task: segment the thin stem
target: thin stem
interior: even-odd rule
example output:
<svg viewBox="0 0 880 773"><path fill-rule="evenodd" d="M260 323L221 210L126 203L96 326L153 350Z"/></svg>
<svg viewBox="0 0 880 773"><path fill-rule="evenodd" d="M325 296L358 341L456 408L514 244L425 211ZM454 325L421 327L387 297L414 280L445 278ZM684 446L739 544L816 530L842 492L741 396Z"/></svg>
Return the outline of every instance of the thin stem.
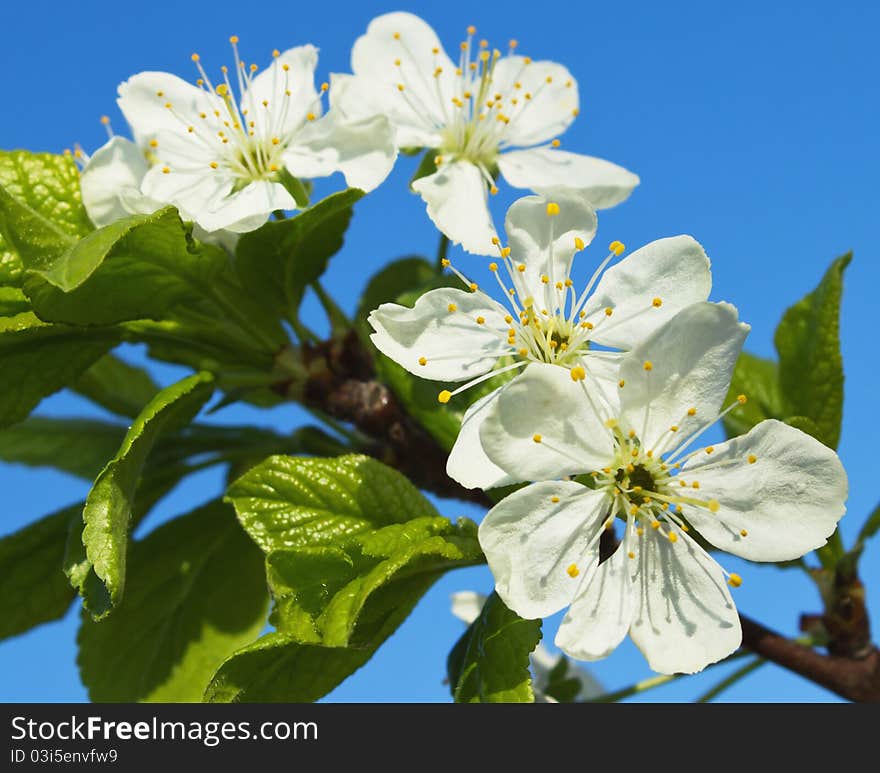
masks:
<svg viewBox="0 0 880 773"><path fill-rule="evenodd" d="M437 251L436 264L436 272L438 275L442 273L444 266L443 264L446 258L450 240L445 234L441 233Z"/></svg>
<svg viewBox="0 0 880 773"><path fill-rule="evenodd" d="M737 682L750 674L758 668L768 662L760 657L756 657L735 671L701 696L695 701L698 703L707 703L711 701Z"/></svg>
<svg viewBox="0 0 880 773"><path fill-rule="evenodd" d="M330 322L334 332L344 332L353 328L353 323L323 287L319 279L311 283L311 287L316 294Z"/></svg>
<svg viewBox="0 0 880 773"><path fill-rule="evenodd" d="M687 674L672 674L655 676L614 692L604 694L583 702L589 703L607 703L616 702L628 697L650 690L687 676ZM751 653L744 651L738 651L720 663L728 663L742 658ZM720 664L716 663L706 667L711 668Z"/></svg>

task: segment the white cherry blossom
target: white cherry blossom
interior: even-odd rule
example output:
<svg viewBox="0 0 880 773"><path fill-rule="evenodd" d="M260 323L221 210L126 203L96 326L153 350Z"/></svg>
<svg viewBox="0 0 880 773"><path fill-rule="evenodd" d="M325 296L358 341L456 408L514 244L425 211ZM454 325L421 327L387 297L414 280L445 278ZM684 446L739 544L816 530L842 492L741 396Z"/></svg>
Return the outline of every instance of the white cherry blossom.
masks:
<svg viewBox="0 0 880 773"><path fill-rule="evenodd" d="M474 38L476 30L470 26L454 60L448 56L431 26L411 13L395 12L376 17L352 48L352 75L336 75L333 79L334 102L347 116L362 117L375 113L387 115L396 129L396 142L400 148L428 148L435 151L436 171L417 179L412 185L427 204L427 212L438 228L454 242L477 254L492 254L492 239L496 234L488 206L488 194L497 192L495 179L502 176L512 186L542 192L563 188L579 192L597 208L611 207L627 198L640 178L612 162L559 149L559 137L579 113L578 86L570 72L562 65L519 55L517 41L509 41L507 55Z"/></svg>
<svg viewBox="0 0 880 773"><path fill-rule="evenodd" d="M607 269L609 263L624 252L624 245L615 241L586 284L578 290L572 278L573 257L591 241L596 229L595 212L582 198L561 194L550 200L542 196L526 196L513 204L506 215L507 248L496 238L499 262L489 264L508 306L496 300L455 269L468 290L442 288L427 292L411 308L391 303L383 304L368 317L374 331L372 341L380 351L417 376L440 381L467 382L453 390L443 390L438 397L444 403L489 378L540 362L556 366L576 393L583 382L603 405L616 398L619 357L684 307L707 298L711 288L709 261L700 245L687 235L653 241ZM490 488L514 482L511 477L488 459L481 449L478 429L506 385L475 402L465 414L460 433L448 460L447 473L466 487Z"/></svg>
<svg viewBox="0 0 880 773"><path fill-rule="evenodd" d="M136 144L147 150L150 166L142 179L141 192L150 199L177 205L183 215L209 232L224 229L243 233L261 226L273 211L296 209L305 203L296 199L296 180L326 176L341 170L348 185L370 191L388 175L396 157L391 128L383 115L351 121L332 109L324 115L321 95L329 88L325 83L319 91L313 83L318 50L309 44L274 53L271 64L261 72L256 64L246 64L239 55L237 36L231 37L235 67L222 67L216 83L210 78L197 54L191 55L200 76L194 85L170 73L141 72L120 85L118 104L133 131Z"/></svg>
<svg viewBox="0 0 880 773"><path fill-rule="evenodd" d="M848 478L836 454L809 435L775 420L762 421L746 434L713 446L695 447L696 440L725 413L747 399L744 395L722 412L732 370L748 328L737 321L736 309L726 304L697 303L683 311L623 358L620 368L619 408L611 414L598 409L588 393L574 402L555 368L537 365L506 390L479 434L491 460L520 480L539 481L506 497L483 520L478 535L495 578L497 593L511 609L526 618L544 617L569 606L554 643L572 657L591 661L608 655L628 633L656 672L693 673L733 652L741 643L741 626L728 586L740 586L741 576L727 572L694 540L694 530L716 547L755 562L792 560L825 544L844 512ZM617 523L623 524L622 540L610 558L599 564L599 537ZM592 486L561 477L586 474Z"/></svg>

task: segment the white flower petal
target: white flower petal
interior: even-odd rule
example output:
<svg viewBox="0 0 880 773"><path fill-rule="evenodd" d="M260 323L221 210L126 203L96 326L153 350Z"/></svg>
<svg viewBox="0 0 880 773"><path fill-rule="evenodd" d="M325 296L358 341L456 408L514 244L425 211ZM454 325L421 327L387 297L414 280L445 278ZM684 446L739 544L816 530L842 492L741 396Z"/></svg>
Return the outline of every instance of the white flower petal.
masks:
<svg viewBox="0 0 880 773"><path fill-rule="evenodd" d="M707 299L711 290L710 262L701 245L689 236L683 235L654 241L635 251L605 272L584 307L587 320L597 316L601 321L593 337L598 343L626 350L645 338L685 307ZM609 320L600 319L606 307L614 311Z"/></svg>
<svg viewBox="0 0 880 773"><path fill-rule="evenodd" d="M684 464L681 474L686 481L698 480L700 498L717 500L721 506L716 513L688 505L683 506L685 515L702 536L721 549L754 561L779 561L795 559L825 544L844 512L848 486L846 473L836 453L805 433L775 420L764 420L744 435L715 446L711 455L701 450Z"/></svg>
<svg viewBox="0 0 880 773"><path fill-rule="evenodd" d="M461 591L453 594L451 608L452 614L460 620L469 625L478 618L487 599L486 595L471 591Z"/></svg>
<svg viewBox="0 0 880 773"><path fill-rule="evenodd" d="M322 114L322 104L314 85L314 75L318 58L318 50L312 45L303 45L286 50L273 60L270 66L254 77L248 89L242 96L240 108L247 111L247 118L254 121L257 136L264 137L275 135L282 137L289 136L306 123L308 113L318 116Z"/></svg>
<svg viewBox="0 0 880 773"><path fill-rule="evenodd" d="M654 671L665 674L680 673L694 673L734 652L741 644L741 629L736 609L720 566L687 536L673 544L658 531L647 529L638 546L638 566L635 581L636 604L630 634Z"/></svg>
<svg viewBox="0 0 880 773"><path fill-rule="evenodd" d="M579 583L569 570L573 563L579 573L587 571L598 559L598 540L594 540L603 520L606 497L604 492L591 490L574 482L543 482L531 485L508 496L489 512L479 527L479 539L496 582L496 591L508 607L524 618L533 619L553 614L571 602Z"/></svg>
<svg viewBox="0 0 880 773"><path fill-rule="evenodd" d="M266 222L270 214L276 210L288 210L296 208L296 203L292 196L281 184L263 180L259 180L248 184L245 188L223 198L221 202L209 211L196 211L196 220L206 231L215 231L223 229L239 233L243 233L254 230Z"/></svg>
<svg viewBox="0 0 880 773"><path fill-rule="evenodd" d="M525 57L516 55L504 57L498 60L492 74L492 89L505 96L504 111L510 119L504 132L503 139L508 144L526 146L549 141L565 131L575 118L579 105L578 86L570 72L562 65L549 61L526 61ZM512 104L511 99L517 99L517 104Z"/></svg>
<svg viewBox="0 0 880 773"><path fill-rule="evenodd" d="M486 373L493 368L506 344L507 326L504 320L505 310L487 295L448 288L440 288L423 294L412 308L392 303L383 304L369 315L368 321L375 331L370 338L381 352L412 373L427 379L446 381L460 381ZM477 317L485 321L481 324L477 322Z"/></svg>
<svg viewBox="0 0 880 773"><path fill-rule="evenodd" d="M222 174L206 175L201 172L181 172L173 171L166 174L162 167L154 166L147 172L142 183L143 193L155 200L173 204L179 208L183 219L197 221L211 210L217 207L232 190L234 181L230 176ZM205 226L205 231L216 230Z"/></svg>
<svg viewBox="0 0 880 773"><path fill-rule="evenodd" d="M160 132L185 133L187 125L196 125L201 122L200 113L212 115L214 111L225 111L224 103L220 98L191 84L170 73L146 71L135 75L119 85L117 102L132 130L136 141L141 145Z"/></svg>
<svg viewBox="0 0 880 773"><path fill-rule="evenodd" d="M632 566L624 546L620 545L608 559L594 568L584 579L570 608L563 619L554 643L573 658L590 661L604 658L614 650L626 636L632 620L634 605L634 589L631 576Z"/></svg>
<svg viewBox="0 0 880 773"><path fill-rule="evenodd" d="M521 297L531 296L546 308L556 307L558 294L554 283L568 278L573 257L578 248L575 240L579 238L585 247L593 239L597 226L595 211L581 198L560 193L551 197L534 195L518 199L507 211L505 227L513 261L525 264L525 270L521 275L524 285ZM547 206L551 201L559 206L559 214L554 216L547 215ZM541 282L541 275L547 275L550 279L549 285Z"/></svg>
<svg viewBox="0 0 880 773"><path fill-rule="evenodd" d="M380 113L387 115L397 130L398 146L433 147L439 142L438 127L446 124L446 106L452 98L455 66L446 54L432 28L420 18L410 13L396 12L377 17L369 24L366 34L357 39L352 50L352 69L356 78L356 88L348 91L341 100L347 114L357 117ZM437 78L434 74L438 66L442 71Z"/></svg>
<svg viewBox="0 0 880 773"><path fill-rule="evenodd" d="M356 187L368 192L374 189L386 178L394 164L397 154L393 139L393 131L385 116L376 116L358 121L347 121L334 109L321 119L306 126L285 153L283 159L287 168L295 177L310 178L327 176L337 171L342 172L349 187Z"/></svg>
<svg viewBox="0 0 880 773"><path fill-rule="evenodd" d="M501 153L497 162L503 177L514 187L527 188L550 195L555 189L562 188L574 191L585 198L597 209L609 208L625 200L639 183L638 176L617 165L602 159L549 148L535 148Z"/></svg>
<svg viewBox="0 0 880 773"><path fill-rule="evenodd" d="M601 469L614 454L611 434L578 383L573 382L567 369L556 365L532 363L524 373L508 384L483 421L480 437L484 451L491 460L517 480L544 480Z"/></svg>
<svg viewBox="0 0 880 773"><path fill-rule="evenodd" d="M683 441L689 433L716 419L728 388L736 360L749 329L748 325L738 322L737 311L731 304L702 302L693 304L680 312L625 356L621 361L620 377L626 384L620 391L621 413L628 427L636 430L647 448L660 452L674 440ZM673 424L679 428L677 434L668 432ZM692 417L688 413L691 408L697 409Z"/></svg>
<svg viewBox="0 0 880 773"><path fill-rule="evenodd" d="M480 432L484 419L490 414L492 405L507 385L505 385L476 401L468 408L463 417L461 428L448 458L446 468L447 475L468 489L478 488L486 490L515 483L517 479L509 475L489 459L482 447Z"/></svg>
<svg viewBox="0 0 880 773"><path fill-rule="evenodd" d="M417 180L412 185L426 203L428 215L440 231L446 235L454 244L460 243L465 250L478 255L494 255L498 252L491 239L497 236L488 207L488 190L486 182L476 166L466 161L458 161L444 165L435 173Z"/></svg>
<svg viewBox="0 0 880 773"><path fill-rule="evenodd" d="M148 167L141 151L134 143L122 137L115 136L91 155L81 174L82 201L91 220L99 228L131 214L147 213L157 210L161 204L141 194L140 186Z"/></svg>

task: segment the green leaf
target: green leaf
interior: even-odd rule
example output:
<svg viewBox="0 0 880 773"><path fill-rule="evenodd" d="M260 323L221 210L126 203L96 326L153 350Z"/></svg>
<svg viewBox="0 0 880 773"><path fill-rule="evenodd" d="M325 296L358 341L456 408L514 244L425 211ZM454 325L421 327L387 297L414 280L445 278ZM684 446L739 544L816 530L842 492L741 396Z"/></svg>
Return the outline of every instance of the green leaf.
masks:
<svg viewBox="0 0 880 773"><path fill-rule="evenodd" d="M71 387L74 391L117 415L133 418L137 416L141 410L158 392L159 388L148 373L143 369L126 363L112 354L108 354L100 359L80 376Z"/></svg>
<svg viewBox="0 0 880 773"><path fill-rule="evenodd" d="M782 419L786 414L778 383L778 365L772 360L758 357L747 352L741 352L737 361L726 400L725 405L733 404L741 394L745 394L747 398L745 405L739 406L724 417L723 424L728 437L732 437L747 433L750 429L763 420L771 418Z"/></svg>
<svg viewBox="0 0 880 773"><path fill-rule="evenodd" d="M874 536L880 529L880 505L878 505L862 526L858 536L857 542L862 543Z"/></svg>
<svg viewBox="0 0 880 773"><path fill-rule="evenodd" d="M67 326L47 324L39 320L34 314L28 312L9 317L0 318L0 360L3 364L0 370L0 428L24 419L42 399L76 380L82 372L120 342L120 332L110 328L85 330Z"/></svg>
<svg viewBox="0 0 880 773"><path fill-rule="evenodd" d="M132 546L129 565L130 589L124 605L107 620L96 624L84 614L78 639L80 673L93 701L198 702L215 671L233 652L255 640L264 625L268 602L262 554L238 525L230 508L215 502L166 524Z"/></svg>
<svg viewBox="0 0 880 773"><path fill-rule="evenodd" d="M83 509L81 503L47 516L0 540L0 640L20 634L39 624L57 619L64 615L75 595L62 569L65 544L69 523Z"/></svg>
<svg viewBox="0 0 880 773"><path fill-rule="evenodd" d="M22 313L29 312L31 309L30 303L23 291L16 287L8 287L0 286L0 317L10 317Z"/></svg>
<svg viewBox="0 0 880 773"><path fill-rule="evenodd" d="M817 288L786 311L776 331L774 340L779 356L779 378L781 390L790 415L803 416L813 421L819 432L818 438L829 447L836 448L839 439L843 404L843 366L839 340L839 314L843 285L843 273L853 256L849 253L833 261Z"/></svg>
<svg viewBox="0 0 880 773"><path fill-rule="evenodd" d="M340 546L277 550L270 553L266 560L270 582L278 605L273 620L278 627L303 641L341 647L350 646L361 616L370 599L394 583L412 581L414 577L429 576L436 578L449 569L475 564L483 560L483 555L478 542L476 525L464 518L456 525L443 517L421 518L341 539Z"/></svg>
<svg viewBox="0 0 880 773"><path fill-rule="evenodd" d="M76 324L108 324L137 319L163 319L173 308L198 304L226 266L226 253L210 245L200 245L191 239L175 208L167 207L149 215L133 215L93 232L53 259L24 259L29 274L25 282L25 289L40 317L46 320Z"/></svg>
<svg viewBox="0 0 880 773"><path fill-rule="evenodd" d="M0 460L32 466L50 466L92 481L117 450L125 434L124 426L93 420L31 417L23 422L0 431Z"/></svg>
<svg viewBox="0 0 880 773"><path fill-rule="evenodd" d="M821 430L811 418L803 416L789 416L784 419L785 423L808 434L822 442L823 438Z"/></svg>
<svg viewBox="0 0 880 773"><path fill-rule="evenodd" d="M81 579L82 567L77 571L75 583L84 599L84 604L96 619L104 617L121 600L124 588L126 556L129 526L137 484L150 450L163 432L170 432L188 424L213 393L213 377L205 372L189 377L163 390L144 408L127 433L118 452L97 478L87 498L83 513L83 527L81 536L90 570L87 577L94 575L98 581Z"/></svg>
<svg viewBox="0 0 880 773"><path fill-rule="evenodd" d="M277 549L334 544L346 536L421 517L437 517L437 512L418 490L400 473L366 456L348 455L330 459L272 456L252 469L229 487L226 497L234 506L245 529L265 552Z"/></svg>
<svg viewBox="0 0 880 773"><path fill-rule="evenodd" d="M204 699L209 702L308 702L320 699L369 660L377 649L406 618L421 597L436 579L435 575L424 575L405 582L391 583L369 599L361 613L352 647L328 647L302 642L289 633L277 632L266 635L253 644L239 651L222 665L207 688Z"/></svg>
<svg viewBox="0 0 880 773"><path fill-rule="evenodd" d="M529 654L534 650L541 638L541 620L524 620L507 608L494 592L486 602L480 615L469 628L463 637L466 642L457 659L450 659L450 683L453 687L455 701L463 703L534 702L529 669Z"/></svg>
<svg viewBox="0 0 880 773"><path fill-rule="evenodd" d="M252 296L281 316L295 315L298 309L306 288L323 274L331 257L341 249L345 233L352 215L352 207L365 193L359 189L349 189L327 197L294 217L283 221L271 222L252 232L242 235L236 249L236 268L242 283Z"/></svg>
<svg viewBox="0 0 880 773"><path fill-rule="evenodd" d="M21 285L24 272L23 259L40 259L59 254L93 228L81 203L79 174L72 159L67 156L21 151L0 151L0 285Z"/></svg>

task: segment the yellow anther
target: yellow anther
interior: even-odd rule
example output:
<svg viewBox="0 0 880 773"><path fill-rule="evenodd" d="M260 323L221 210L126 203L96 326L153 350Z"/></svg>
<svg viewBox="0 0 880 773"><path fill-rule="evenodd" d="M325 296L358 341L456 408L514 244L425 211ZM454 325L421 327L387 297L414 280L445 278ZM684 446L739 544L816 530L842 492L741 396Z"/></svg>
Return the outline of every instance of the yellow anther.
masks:
<svg viewBox="0 0 880 773"><path fill-rule="evenodd" d="M481 316L477 316L476 319L477 324L482 325L485 323L485 318Z"/></svg>
<svg viewBox="0 0 880 773"><path fill-rule="evenodd" d="M748 535L748 531L746 529L742 529L740 532L740 536L743 537L749 536Z"/></svg>
<svg viewBox="0 0 880 773"><path fill-rule="evenodd" d="M637 527L636 532L638 537L639 536L640 537L644 535L644 531L643 527Z"/></svg>
<svg viewBox="0 0 880 773"><path fill-rule="evenodd" d="M576 366L571 369L570 374L572 380L576 382L583 381L586 377L586 373L585 369L581 366Z"/></svg>
<svg viewBox="0 0 880 773"><path fill-rule="evenodd" d="M696 415L696 411L697 412L695 407L690 407L687 412L688 416L692 416Z"/></svg>
<svg viewBox="0 0 880 773"><path fill-rule="evenodd" d="M572 111L572 115L575 117L577 117L578 116L580 111L579 110L578 108L574 108Z"/></svg>
<svg viewBox="0 0 880 773"><path fill-rule="evenodd" d="M747 460L749 464L753 464L757 461L757 457L753 454L750 454L747 458Z"/></svg>
<svg viewBox="0 0 880 773"><path fill-rule="evenodd" d="M157 97L161 97L160 98L164 96L164 92L162 91L157 91L156 93Z"/></svg>
<svg viewBox="0 0 880 773"><path fill-rule="evenodd" d="M525 348L519 348L517 352L520 357L526 357L528 350Z"/></svg>
<svg viewBox="0 0 880 773"><path fill-rule="evenodd" d="M730 573L728 580L728 584L732 587L737 588L742 585L742 579L739 575L735 573Z"/></svg>
<svg viewBox="0 0 880 773"><path fill-rule="evenodd" d="M274 164L270 164L269 169L272 172L277 172L279 169L278 165L273 163Z"/></svg>
<svg viewBox="0 0 880 773"><path fill-rule="evenodd" d="M521 263L517 265L517 271L521 273L525 272L526 268L525 264Z"/></svg>
<svg viewBox="0 0 880 773"><path fill-rule="evenodd" d="M573 563L568 567L566 571L568 575L572 578L576 577L580 574L578 567Z"/></svg>
<svg viewBox="0 0 880 773"><path fill-rule="evenodd" d="M394 60L394 65L399 67L401 64L401 60L398 58Z"/></svg>
<svg viewBox="0 0 880 773"><path fill-rule="evenodd" d="M636 436L636 434L635 430L631 429L630 429L628 433L628 437L633 440Z"/></svg>
<svg viewBox="0 0 880 773"><path fill-rule="evenodd" d="M551 82L552 84L552 76L547 76L546 79L546 83L550 84Z"/></svg>
<svg viewBox="0 0 880 773"><path fill-rule="evenodd" d="M110 118L105 115L100 117L100 122L104 125L106 126L110 124Z"/></svg>
<svg viewBox="0 0 880 773"><path fill-rule="evenodd" d="M634 449L631 451L631 455L633 458L637 458L639 454L639 453L638 449Z"/></svg>
<svg viewBox="0 0 880 773"><path fill-rule="evenodd" d="M397 86L398 90L402 93L405 89L405 87L403 83L399 83Z"/></svg>
<svg viewBox="0 0 880 773"><path fill-rule="evenodd" d="M652 529L656 530L660 528L660 522L656 520L655 520L653 521L652 521L650 525L651 525Z"/></svg>
<svg viewBox="0 0 880 773"><path fill-rule="evenodd" d="M607 532L608 531L612 530L613 526L613 521L612 519L608 519L604 524L604 528Z"/></svg>
<svg viewBox="0 0 880 773"><path fill-rule="evenodd" d="M504 320L506 324L512 324L513 319L511 315L507 314L506 316L505 314Z"/></svg>
<svg viewBox="0 0 880 773"><path fill-rule="evenodd" d="M629 510L630 515L635 516L639 513L639 507L636 505L632 505Z"/></svg>
<svg viewBox="0 0 880 773"><path fill-rule="evenodd" d="M469 288L471 292L475 292L479 289L477 284L472 282L471 284L470 282Z"/></svg>
<svg viewBox="0 0 880 773"><path fill-rule="evenodd" d="M200 58L199 54L195 53L194 52L191 56L191 60L194 62L199 62Z"/></svg>
<svg viewBox="0 0 880 773"><path fill-rule="evenodd" d="M436 155L434 161L435 165L439 166L443 163L443 159L442 155Z"/></svg>
<svg viewBox="0 0 880 773"><path fill-rule="evenodd" d="M511 39L508 44L510 49L515 49L518 45L518 41L515 39Z"/></svg>
<svg viewBox="0 0 880 773"><path fill-rule="evenodd" d="M258 67L256 64L251 64L249 67L250 72L253 73L257 71Z"/></svg>
<svg viewBox="0 0 880 773"><path fill-rule="evenodd" d="M618 256L622 254L625 250L624 244L619 241L614 240L609 246L609 251Z"/></svg>
<svg viewBox="0 0 880 773"><path fill-rule="evenodd" d="M686 481L680 479L679 484L682 487L686 487L687 485Z"/></svg>
<svg viewBox="0 0 880 773"><path fill-rule="evenodd" d="M149 143L150 147L154 148L158 147L158 142L156 139L152 139Z"/></svg>
<svg viewBox="0 0 880 773"><path fill-rule="evenodd" d="M192 126L188 126L187 129L188 133L193 133L194 131L194 127Z"/></svg>
<svg viewBox="0 0 880 773"><path fill-rule="evenodd" d="M288 72L290 68L288 64L284 63L283 65L282 63L282 69L284 72ZM287 95L290 96L290 91L286 91Z"/></svg>
<svg viewBox="0 0 880 773"><path fill-rule="evenodd" d="M510 247L505 247L501 249L500 253L503 258L507 258L510 255L511 249Z"/></svg>
<svg viewBox="0 0 880 773"><path fill-rule="evenodd" d="M167 103L165 103L164 107L169 110L173 108L172 104L169 102Z"/></svg>
<svg viewBox="0 0 880 773"><path fill-rule="evenodd" d="M492 185L489 190L490 194L492 195L496 195L498 194L499 190L496 185Z"/></svg>
<svg viewBox="0 0 880 773"><path fill-rule="evenodd" d="M450 266L450 262L448 259L444 258L442 259L441 260L441 266L445 268Z"/></svg>
<svg viewBox="0 0 880 773"><path fill-rule="evenodd" d="M673 432L677 432L679 428L678 425L671 425L670 427L670 431Z"/></svg>
<svg viewBox="0 0 880 773"><path fill-rule="evenodd" d="M479 56L480 60L484 63L487 62L490 56L489 52L485 50L484 50L482 51L481 51Z"/></svg>
<svg viewBox="0 0 880 773"><path fill-rule="evenodd" d="M217 169L218 167L218 163L213 161L210 164L211 168L213 169Z"/></svg>
<svg viewBox="0 0 880 773"><path fill-rule="evenodd" d="M737 402L741 405L745 404L747 401L747 397L745 394L741 394L737 396Z"/></svg>
<svg viewBox="0 0 880 773"><path fill-rule="evenodd" d="M460 49L463 50L467 50L468 47L468 43L467 42L464 42L460 43Z"/></svg>
<svg viewBox="0 0 880 773"><path fill-rule="evenodd" d="M523 62L525 64L529 64L532 62L532 58L530 57L524 57Z"/></svg>
<svg viewBox="0 0 880 773"><path fill-rule="evenodd" d="M216 88L216 92L219 96L224 97L228 94L228 87L224 84L219 84Z"/></svg>
<svg viewBox="0 0 880 773"><path fill-rule="evenodd" d="M451 392L447 390L444 390L439 393L438 397L438 401L443 404L448 403L452 396Z"/></svg>
<svg viewBox="0 0 880 773"><path fill-rule="evenodd" d="M557 290L561 290L563 289L563 285L562 282L556 282L555 287Z"/></svg>
<svg viewBox="0 0 880 773"><path fill-rule="evenodd" d="M494 272L498 270L498 266L496 262L491 262L489 265L489 269Z"/></svg>
<svg viewBox="0 0 880 773"><path fill-rule="evenodd" d="M651 371L653 368L653 364L650 360L643 362L643 369L646 371Z"/></svg>
<svg viewBox="0 0 880 773"><path fill-rule="evenodd" d="M707 454L711 454L714 452L714 448L713 446L709 446L705 448L705 453Z"/></svg>
<svg viewBox="0 0 880 773"><path fill-rule="evenodd" d="M487 48L489 44L487 39L480 39L479 44L480 48Z"/></svg>
<svg viewBox="0 0 880 773"><path fill-rule="evenodd" d="M238 43L240 38L236 35L234 35L229 38L229 42L234 45Z"/></svg>
<svg viewBox="0 0 880 773"><path fill-rule="evenodd" d="M720 504L717 500L713 499L708 501L707 505L709 510L713 513L717 513L720 508Z"/></svg>
<svg viewBox="0 0 880 773"><path fill-rule="evenodd" d="M272 52L273 59L274 58L276 58L280 56L280 52L278 49L274 49Z"/></svg>
<svg viewBox="0 0 880 773"><path fill-rule="evenodd" d="M546 275L542 275L541 278L542 283L545 284L549 283L549 277Z"/></svg>
<svg viewBox="0 0 880 773"><path fill-rule="evenodd" d="M306 117L308 121L312 121L316 120L316 116L313 112L309 112Z"/></svg>
<svg viewBox="0 0 880 773"><path fill-rule="evenodd" d="M630 464L627 464L626 468L627 472L631 473L634 472L635 468L634 465Z"/></svg>
<svg viewBox="0 0 880 773"><path fill-rule="evenodd" d="M393 35L393 39L398 40L400 40L400 36L401 37L399 32L394 32Z"/></svg>
<svg viewBox="0 0 880 773"><path fill-rule="evenodd" d="M274 145L278 145L280 142L280 138L276 137L272 137L271 139L271 143Z"/></svg>
<svg viewBox="0 0 880 773"><path fill-rule="evenodd" d="M433 47L432 49L432 53L435 55L439 54L440 50L439 47Z"/></svg>
<svg viewBox="0 0 880 773"><path fill-rule="evenodd" d="M625 385L625 381L624 379L620 379L618 383L619 388L623 388Z"/></svg>
<svg viewBox="0 0 880 773"><path fill-rule="evenodd" d="M564 283L565 287L569 288L573 286L573 281L569 278L570 279L566 279Z"/></svg>
<svg viewBox="0 0 880 773"><path fill-rule="evenodd" d="M691 485L693 489L699 489L700 487L699 481L694 480Z"/></svg>
<svg viewBox="0 0 880 773"><path fill-rule="evenodd" d="M533 442L540 444L542 441L542 435L537 433L533 435Z"/></svg>
<svg viewBox="0 0 880 773"><path fill-rule="evenodd" d="M425 366L427 363L427 359L423 356L419 358L418 362L420 366Z"/></svg>
<svg viewBox="0 0 880 773"><path fill-rule="evenodd" d="M166 166L162 168L162 173L165 174L169 174L170 172L170 168Z"/></svg>
<svg viewBox="0 0 880 773"><path fill-rule="evenodd" d="M467 34L470 35L474 35L476 32L476 27L473 25L469 25L467 28Z"/></svg>
<svg viewBox="0 0 880 773"><path fill-rule="evenodd" d="M671 543L675 543L676 542L678 538L675 532L669 532L668 537L668 538Z"/></svg>
<svg viewBox="0 0 880 773"><path fill-rule="evenodd" d="M554 202L548 202L546 209L546 214L549 216L555 216L560 213L560 209L558 204Z"/></svg>
<svg viewBox="0 0 880 773"><path fill-rule="evenodd" d="M329 83L325 82L323 82L320 88L322 92L325 92L329 90Z"/></svg>
<svg viewBox="0 0 880 773"><path fill-rule="evenodd" d="M656 308L657 308L661 307L662 303L662 299L659 297L655 297L652 301L652 305Z"/></svg>
<svg viewBox="0 0 880 773"><path fill-rule="evenodd" d="M613 309L610 307L606 307L604 311L605 315L609 317L613 315Z"/></svg>
<svg viewBox="0 0 880 773"><path fill-rule="evenodd" d="M556 139L552 140L551 145L552 147L557 148L559 147L561 143L559 139Z"/></svg>
<svg viewBox="0 0 880 773"><path fill-rule="evenodd" d="M618 422L615 418L610 418L605 421L605 426L610 429L614 429L618 426Z"/></svg>
<svg viewBox="0 0 880 773"><path fill-rule="evenodd" d="M498 236L493 236L491 239L491 243L496 246L500 244L500 240Z"/></svg>
<svg viewBox="0 0 880 773"><path fill-rule="evenodd" d="M551 497L551 502L554 503L554 504L559 502L560 500L560 498L559 497L554 495L554 496Z"/></svg>
<svg viewBox="0 0 880 773"><path fill-rule="evenodd" d="M583 240L579 237L575 237L574 241L576 249L576 250L580 251L584 249L585 248L585 244Z"/></svg>

